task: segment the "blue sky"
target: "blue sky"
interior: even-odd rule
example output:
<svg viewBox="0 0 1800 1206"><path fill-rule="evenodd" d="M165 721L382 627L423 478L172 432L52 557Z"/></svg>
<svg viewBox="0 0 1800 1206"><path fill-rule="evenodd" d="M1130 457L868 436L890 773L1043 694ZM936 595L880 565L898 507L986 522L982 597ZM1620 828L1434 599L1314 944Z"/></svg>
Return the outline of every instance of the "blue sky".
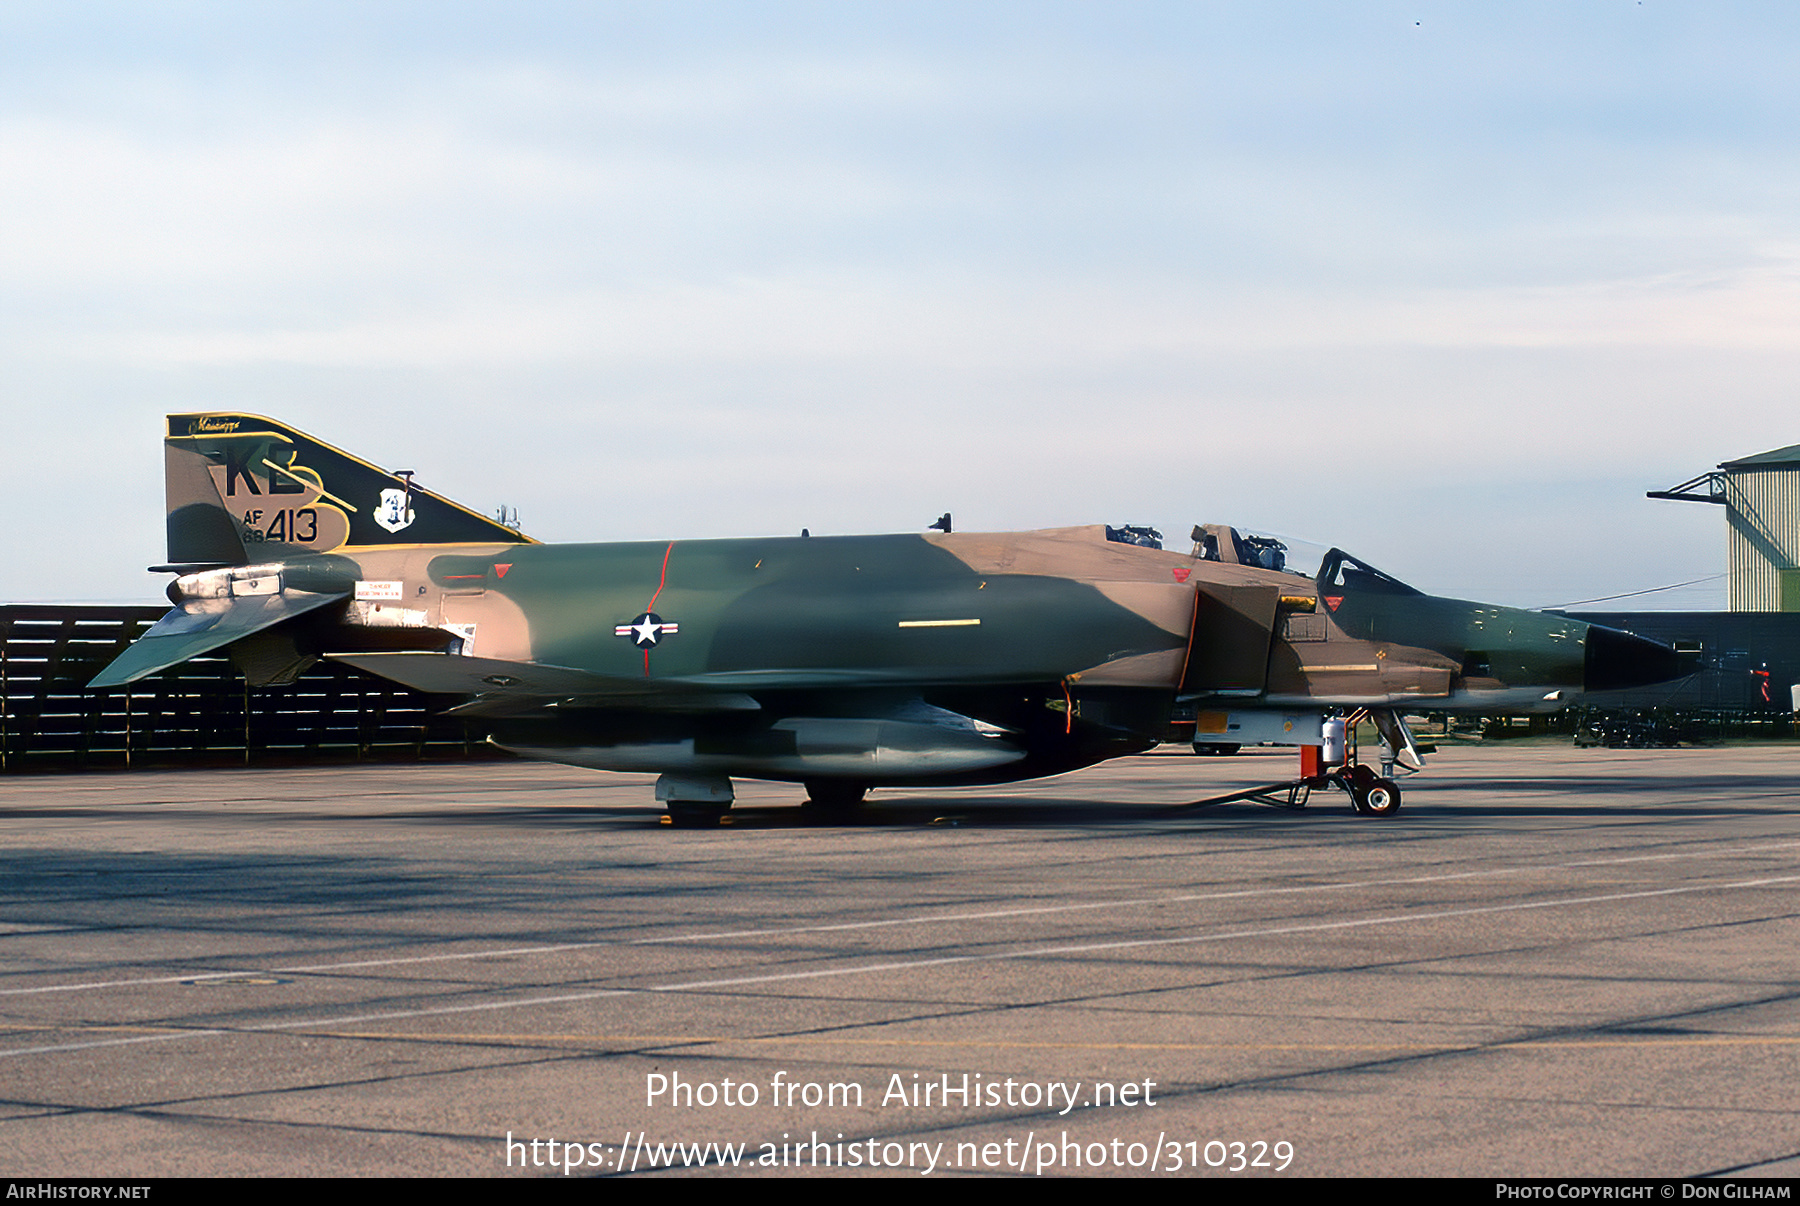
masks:
<svg viewBox="0 0 1800 1206"><path fill-rule="evenodd" d="M1717 509L1643 499L1720 461L1800 441L1800 8L1775 3L937 4L0 4L0 496L10 513L0 598L155 599L161 556L160 418L165 412L222 408L272 414L480 509L516 506L527 532L553 541L919 529L945 509L967 530L1140 522L1180 538L1194 522L1224 522L1342 546L1431 592L1531 606L1591 598L1722 573L1725 535ZM1643 606L1723 606L1723 581L1642 599Z"/></svg>

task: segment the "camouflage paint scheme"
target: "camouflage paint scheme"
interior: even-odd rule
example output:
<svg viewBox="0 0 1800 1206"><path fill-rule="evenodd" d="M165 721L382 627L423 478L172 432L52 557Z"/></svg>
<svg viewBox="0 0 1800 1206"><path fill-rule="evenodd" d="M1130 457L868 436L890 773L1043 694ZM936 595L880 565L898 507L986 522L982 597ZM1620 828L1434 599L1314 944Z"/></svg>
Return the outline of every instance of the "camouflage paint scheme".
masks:
<svg viewBox="0 0 1800 1206"><path fill-rule="evenodd" d="M1562 617L1429 597L1333 549L1317 580L1237 562L1227 540L1222 561L1111 540L1104 525L1017 533L949 533L546 545L274 421L248 414L170 415L165 446L170 593L177 607L90 684L113 688L224 646L254 685L282 685L325 656L427 692L461 697L457 712L486 724L496 742L530 755L600 768L657 772L707 783L737 776L806 782L814 797L855 796L872 784L1001 782L1067 771L1194 733L1225 731L1221 718L1284 709L1301 718L1295 744L1317 743L1316 715L1328 708L1519 710L1560 707L1580 691L1675 676L1667 648Z"/></svg>

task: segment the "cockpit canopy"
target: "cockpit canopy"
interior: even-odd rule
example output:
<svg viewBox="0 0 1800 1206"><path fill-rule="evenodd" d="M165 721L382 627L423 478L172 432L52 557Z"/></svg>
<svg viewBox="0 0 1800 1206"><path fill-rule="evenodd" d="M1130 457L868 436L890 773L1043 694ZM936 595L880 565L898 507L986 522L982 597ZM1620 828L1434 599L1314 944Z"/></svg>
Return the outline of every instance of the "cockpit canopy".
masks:
<svg viewBox="0 0 1800 1206"><path fill-rule="evenodd" d="M1163 548L1161 532L1151 527L1128 525L1123 525L1116 528L1106 524L1105 535L1108 542L1129 544L1159 550Z"/></svg>
<svg viewBox="0 0 1800 1206"><path fill-rule="evenodd" d="M1241 532L1230 525L1208 524L1193 526L1194 556L1201 560L1303 574L1304 570L1288 570L1288 545L1275 537ZM1392 596L1423 596L1421 591L1335 547L1326 552L1315 579L1320 592L1382 594ZM1104 531L1107 541L1157 549L1163 548L1162 533L1152 528L1127 525L1107 526Z"/></svg>
<svg viewBox="0 0 1800 1206"><path fill-rule="evenodd" d="M1195 526L1192 533L1196 554L1200 559L1279 571L1286 570L1287 545L1272 537L1245 534L1228 525L1209 524Z"/></svg>

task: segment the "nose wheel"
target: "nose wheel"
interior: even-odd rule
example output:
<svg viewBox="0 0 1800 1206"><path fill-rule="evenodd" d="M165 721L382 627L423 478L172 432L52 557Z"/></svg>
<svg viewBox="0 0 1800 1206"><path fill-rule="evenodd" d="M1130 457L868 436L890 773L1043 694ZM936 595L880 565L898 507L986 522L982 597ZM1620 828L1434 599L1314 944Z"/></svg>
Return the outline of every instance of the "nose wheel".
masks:
<svg viewBox="0 0 1800 1206"><path fill-rule="evenodd" d="M1401 804L1401 792L1395 781L1380 776L1368 766L1356 763L1342 779L1341 784L1350 796L1355 812L1364 815L1378 817L1392 816L1399 811Z"/></svg>

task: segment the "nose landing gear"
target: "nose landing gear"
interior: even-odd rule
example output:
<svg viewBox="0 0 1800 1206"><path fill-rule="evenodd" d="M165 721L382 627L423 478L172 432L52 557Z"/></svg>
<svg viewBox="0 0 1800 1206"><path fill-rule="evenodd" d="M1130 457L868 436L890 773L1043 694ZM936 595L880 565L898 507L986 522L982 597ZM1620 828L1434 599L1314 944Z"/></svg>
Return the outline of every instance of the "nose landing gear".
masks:
<svg viewBox="0 0 1800 1206"><path fill-rule="evenodd" d="M1402 759L1415 750L1411 737L1399 717L1388 711L1377 713L1360 707L1342 720L1327 722L1327 751L1332 754L1332 737L1341 732L1341 753L1335 765L1323 773L1323 780L1343 789L1350 797L1353 808L1358 814L1375 817L1389 817L1399 812L1402 794L1392 776L1395 759ZM1356 736L1358 723L1371 718L1383 736L1385 747L1381 773L1359 762ZM1307 760L1303 757L1303 775L1308 770Z"/></svg>
<svg viewBox="0 0 1800 1206"><path fill-rule="evenodd" d="M1381 777L1370 767L1360 764L1356 764L1348 768L1349 773L1335 776L1339 785L1350 795L1353 808L1361 815L1384 817L1395 815L1401 807L1401 793L1397 784L1390 778Z"/></svg>
<svg viewBox="0 0 1800 1206"><path fill-rule="evenodd" d="M1289 810L1304 809L1313 790L1334 786L1346 792L1356 813L1368 817L1392 817L1401 810L1401 791L1393 776L1396 764L1418 770L1422 748L1416 745L1401 719L1390 711L1357 710L1346 718L1327 721L1322 745L1302 745L1300 778L1195 802L1182 807L1196 808L1246 799ZM1380 772L1358 761L1356 727L1364 719L1372 719L1383 738L1383 755Z"/></svg>

